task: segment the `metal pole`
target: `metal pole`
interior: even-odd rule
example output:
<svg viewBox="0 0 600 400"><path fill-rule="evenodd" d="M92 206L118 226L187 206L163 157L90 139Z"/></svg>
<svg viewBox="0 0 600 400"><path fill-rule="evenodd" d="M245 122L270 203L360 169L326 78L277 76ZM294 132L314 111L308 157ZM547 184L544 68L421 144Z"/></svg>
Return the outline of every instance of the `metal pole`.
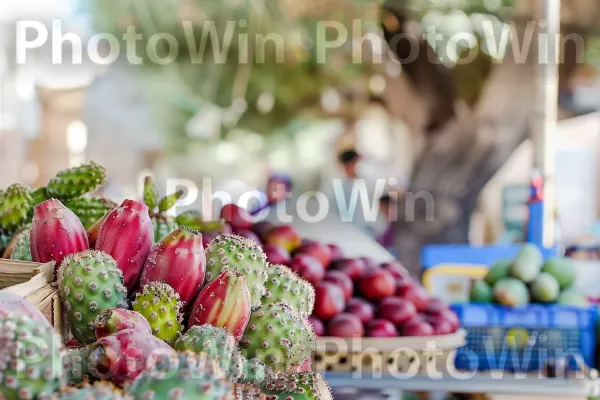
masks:
<svg viewBox="0 0 600 400"><path fill-rule="evenodd" d="M543 234L542 239L544 247L554 246L554 229L556 205L555 196L555 164L556 152L555 139L557 127L558 99L558 65L560 54L559 46L561 42L560 37L560 22L561 0L541 0L541 17L539 21L537 74L536 95L534 123L533 130L534 154L534 168L541 173L544 178Z"/></svg>

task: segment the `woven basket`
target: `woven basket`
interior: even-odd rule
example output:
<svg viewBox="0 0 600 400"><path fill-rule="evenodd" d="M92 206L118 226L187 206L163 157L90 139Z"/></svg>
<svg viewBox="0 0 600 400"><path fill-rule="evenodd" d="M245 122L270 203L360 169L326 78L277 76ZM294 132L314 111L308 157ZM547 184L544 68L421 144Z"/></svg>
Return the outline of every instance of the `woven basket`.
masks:
<svg viewBox="0 0 600 400"><path fill-rule="evenodd" d="M424 337L370 338L347 338L325 337L319 338L316 352L313 356L313 365L319 372L331 372L402 375L423 374L430 372L447 372L454 368L454 361L457 350L465 344L466 332L462 329L451 335Z"/></svg>

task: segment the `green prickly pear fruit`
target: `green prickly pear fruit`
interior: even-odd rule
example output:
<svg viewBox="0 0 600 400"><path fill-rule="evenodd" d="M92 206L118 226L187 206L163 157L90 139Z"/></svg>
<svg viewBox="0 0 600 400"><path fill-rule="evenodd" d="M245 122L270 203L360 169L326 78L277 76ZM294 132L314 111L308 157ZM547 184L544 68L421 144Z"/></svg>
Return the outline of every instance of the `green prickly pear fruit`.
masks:
<svg viewBox="0 0 600 400"><path fill-rule="evenodd" d="M44 326L51 327L50 323L41 311L32 304L23 298L8 291L4 290L0 290L0 317L4 317L13 313L19 315L23 315L35 321L39 324Z"/></svg>
<svg viewBox="0 0 600 400"><path fill-rule="evenodd" d="M179 351L192 351L196 353L205 353L218 363L225 373L230 381L237 382L242 374L243 362L236 340L224 329L208 324L198 326L194 326L178 339L173 348Z"/></svg>
<svg viewBox="0 0 600 400"><path fill-rule="evenodd" d="M255 386L259 386L266 380L268 376L272 376L276 373L259 360L255 358L247 359L243 356L243 365L242 374L238 382L242 384L249 384Z"/></svg>
<svg viewBox="0 0 600 400"><path fill-rule="evenodd" d="M32 205L34 206L43 202L50 199L50 198L47 193L47 188L45 187L41 187L30 192L30 193L32 200Z"/></svg>
<svg viewBox="0 0 600 400"><path fill-rule="evenodd" d="M586 308L590 306L589 302L585 295L578 290L574 288L567 288L560 294L557 300L557 303L562 305L574 307Z"/></svg>
<svg viewBox="0 0 600 400"><path fill-rule="evenodd" d="M59 172L55 177L51 179L47 187L47 195L52 198L57 198L63 200L67 200L77 198L94 191L105 184L107 179L106 171L104 167L92 161L76 167L69 168Z"/></svg>
<svg viewBox="0 0 600 400"><path fill-rule="evenodd" d="M4 232L5 231L0 230L0 253L4 253L5 252L8 245L12 239L12 235L9 234Z"/></svg>
<svg viewBox="0 0 600 400"><path fill-rule="evenodd" d="M95 250L87 250L82 252L70 255L65 258L59 271L59 280L60 296L66 311L74 338L81 344L89 344L95 342L94 322L97 316L105 309L118 308L127 308L127 291L123 283L123 276L111 255Z"/></svg>
<svg viewBox="0 0 600 400"><path fill-rule="evenodd" d="M491 303L493 300L493 292L491 287L484 281L478 281L480 280L474 282L471 288L469 297L471 302L482 303Z"/></svg>
<svg viewBox="0 0 600 400"><path fill-rule="evenodd" d="M84 383L77 387L67 387L54 394L50 398L50 400L134 400L133 396L125 392L111 383L106 381L99 381L92 384Z"/></svg>
<svg viewBox="0 0 600 400"><path fill-rule="evenodd" d="M63 377L61 357L63 349L60 336L50 327L24 316L9 312L0 318L0 398L8 400L18 400L47 398L60 387Z"/></svg>
<svg viewBox="0 0 600 400"><path fill-rule="evenodd" d="M511 267L510 273L513 277L517 278L526 283L532 283L537 277L541 270L543 262L543 256L540 250L536 245L530 244L525 244L518 253Z"/></svg>
<svg viewBox="0 0 600 400"><path fill-rule="evenodd" d="M235 388L235 400L269 400L270 398L257 387L250 384L238 384Z"/></svg>
<svg viewBox="0 0 600 400"><path fill-rule="evenodd" d="M248 327L240 344L242 354L247 358L257 358L266 365L277 371L290 371L301 366L302 363L310 357L316 346L316 338L311 325L306 316L301 312L281 303L275 303L260 308L252 313Z"/></svg>
<svg viewBox="0 0 600 400"><path fill-rule="evenodd" d="M9 243L3 255L3 258L24 261L32 261L32 258L30 248L30 226L28 226L23 230L14 235L12 239Z"/></svg>
<svg viewBox="0 0 600 400"><path fill-rule="evenodd" d="M562 290L572 285L576 278L576 268L574 263L572 259L564 257L565 258L555 258L551 259L544 263L541 271L551 275L557 280Z"/></svg>
<svg viewBox="0 0 600 400"><path fill-rule="evenodd" d="M509 276L512 264L512 260L504 259L506 260L500 260L493 264L484 278L484 280L488 285L492 286L498 281Z"/></svg>
<svg viewBox="0 0 600 400"><path fill-rule="evenodd" d="M205 281L205 285L210 283L226 270L236 270L245 276L247 285L250 292L252 307L255 308L261 306L261 300L265 293L265 285L269 272L266 256L260 247L255 241L236 235L221 235L212 241L206 250L207 268Z"/></svg>
<svg viewBox="0 0 600 400"><path fill-rule="evenodd" d="M89 197L85 196L66 201L65 205L75 213L80 219L86 230L89 229L105 215L112 210L118 207L118 204L109 199L101 197Z"/></svg>
<svg viewBox="0 0 600 400"><path fill-rule="evenodd" d="M10 186L6 189L6 191L0 194L0 230L8 234L12 234L22 226L29 222L33 203L29 190L25 185L17 183Z"/></svg>
<svg viewBox="0 0 600 400"><path fill-rule="evenodd" d="M543 303L551 303L555 302L558 298L560 293L560 287L558 282L553 276L548 273L542 272L531 285L531 293L533 300Z"/></svg>
<svg viewBox="0 0 600 400"><path fill-rule="evenodd" d="M511 277L505 278L499 281L495 284L493 289L494 301L499 304L509 307L523 306L529 303L529 292L527 286L520 280L516 278Z"/></svg>
<svg viewBox="0 0 600 400"><path fill-rule="evenodd" d="M149 176L147 176L144 181L143 194L143 199L144 203L148 206L149 210L152 211L158 206L159 198L159 194L157 188L153 179Z"/></svg>
<svg viewBox="0 0 600 400"><path fill-rule="evenodd" d="M138 400L149 399L197 400L234 399L234 390L232 383L227 380L224 372L215 361L205 354L198 354L191 352L179 353L167 362L153 366L124 388Z"/></svg>
<svg viewBox="0 0 600 400"><path fill-rule="evenodd" d="M139 313L147 319L152 329L152 334L162 340L168 343L174 343L183 328L182 324L183 318L182 311L183 305L178 294L172 287L165 283L161 282L150 282L142 288L141 292L137 292L135 300L132 304L133 310Z"/></svg>
<svg viewBox="0 0 600 400"><path fill-rule="evenodd" d="M77 384L93 378L90 372L90 366L89 361L90 351L90 347L83 347L81 348L77 348L67 349L66 353L63 359L63 367L65 380L67 384Z"/></svg>
<svg viewBox="0 0 600 400"><path fill-rule="evenodd" d="M274 303L281 302L309 315L312 313L315 301L315 291L313 286L307 281L297 275L288 267L281 265L271 265L269 269L269 276L265 284L266 292L263 301L267 303Z"/></svg>
<svg viewBox="0 0 600 400"><path fill-rule="evenodd" d="M278 376L274 379L263 384L264 391L268 394L275 395L277 400L333 400L330 389L328 385L320 374L312 372L303 372L296 374L283 374Z"/></svg>
<svg viewBox="0 0 600 400"><path fill-rule="evenodd" d="M152 215L151 218L154 230L154 242L156 243L168 235L180 226L174 221L172 217L165 215Z"/></svg>

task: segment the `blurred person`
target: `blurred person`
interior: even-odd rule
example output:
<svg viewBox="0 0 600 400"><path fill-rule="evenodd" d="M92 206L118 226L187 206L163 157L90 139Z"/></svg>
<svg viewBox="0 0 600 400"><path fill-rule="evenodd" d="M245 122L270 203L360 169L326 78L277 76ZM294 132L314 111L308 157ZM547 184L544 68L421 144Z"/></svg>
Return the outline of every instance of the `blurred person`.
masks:
<svg viewBox="0 0 600 400"><path fill-rule="evenodd" d="M280 204L286 201L291 197L292 189L292 184L291 179L287 174L275 173L268 178L265 191L265 200L251 211L252 216L264 211L264 210L273 208L278 204Z"/></svg>
<svg viewBox="0 0 600 400"><path fill-rule="evenodd" d="M383 246L383 247L397 258L395 247L395 233L398 215L397 216L398 197L392 194L394 192L388 192L379 198L379 207L381 224L384 226L382 233L377 238L377 242Z"/></svg>

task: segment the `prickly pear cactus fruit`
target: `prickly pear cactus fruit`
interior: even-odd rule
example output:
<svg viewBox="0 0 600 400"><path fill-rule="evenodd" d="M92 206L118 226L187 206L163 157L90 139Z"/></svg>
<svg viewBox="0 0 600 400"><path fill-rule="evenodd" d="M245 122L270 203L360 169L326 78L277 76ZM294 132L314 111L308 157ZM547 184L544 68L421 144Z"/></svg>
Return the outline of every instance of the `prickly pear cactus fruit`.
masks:
<svg viewBox="0 0 600 400"><path fill-rule="evenodd" d="M271 376L276 373L259 360L255 358L247 359L244 356L243 361L242 375L238 380L239 383L244 384L248 384L259 387L267 378L267 376Z"/></svg>
<svg viewBox="0 0 600 400"><path fill-rule="evenodd" d="M235 386L235 396L236 400L272 400L268 395L264 393L258 388L252 385L248 384L239 384Z"/></svg>
<svg viewBox="0 0 600 400"><path fill-rule="evenodd" d="M94 191L106 183L107 175L104 167L92 161L79 166L66 169L58 173L55 177L51 179L47 187L47 196L65 200L73 199Z"/></svg>
<svg viewBox="0 0 600 400"><path fill-rule="evenodd" d="M70 255L65 258L59 271L58 281L61 298L71 326L71 332L76 340L82 344L90 344L96 340L94 328L94 322L98 314L108 308L127 308L127 291L123 283L123 276L112 257L105 253L95 250L89 250Z"/></svg>
<svg viewBox="0 0 600 400"><path fill-rule="evenodd" d="M48 327L51 327L50 323L46 317L32 304L23 298L5 290L0 290L0 317L5 317L8 315L13 313L19 315L23 315L35 321L40 325Z"/></svg>
<svg viewBox="0 0 600 400"><path fill-rule="evenodd" d="M63 370L64 378L67 384L77 384L89 379L93 378L89 371L90 363L89 365L90 347L82 347L78 348L67 349L63 359Z"/></svg>
<svg viewBox="0 0 600 400"><path fill-rule="evenodd" d="M14 235L12 239L9 243L4 253L3 258L24 261L32 261L32 258L30 250L30 226L28 226L23 230Z"/></svg>
<svg viewBox="0 0 600 400"><path fill-rule="evenodd" d="M0 193L0 231L3 231L9 234L13 233L20 227L29 222L30 218L30 213L33 206L33 202L29 190L25 185L17 183L8 187L5 192Z"/></svg>
<svg viewBox="0 0 600 400"><path fill-rule="evenodd" d="M266 290L265 296L263 302L268 304L272 303L281 302L286 304L309 315L312 313L315 301L315 294L314 287L307 281L303 279L296 274L288 267L281 265L271 265L269 269L269 276L265 284Z"/></svg>
<svg viewBox="0 0 600 400"><path fill-rule="evenodd" d="M151 218L154 230L154 242L156 243L167 236L176 229L180 226L169 216L165 216L153 215Z"/></svg>
<svg viewBox="0 0 600 400"><path fill-rule="evenodd" d="M317 373L307 372L301 372L303 373L283 374L270 381L265 381L262 387L265 393L271 395L275 395L277 400L333 400L330 388L321 375Z"/></svg>
<svg viewBox="0 0 600 400"><path fill-rule="evenodd" d="M32 200L32 205L34 206L43 202L50 199L50 198L47 193L47 189L46 187L42 187L31 191L30 193Z"/></svg>
<svg viewBox="0 0 600 400"><path fill-rule="evenodd" d="M168 343L174 343L182 329L182 323L183 319L182 310L183 305L177 292L167 284L160 282L151 282L142 288L141 292L137 292L135 300L132 304L133 310L139 313L147 319L152 329L152 334L162 340Z"/></svg>
<svg viewBox="0 0 600 400"><path fill-rule="evenodd" d="M118 204L109 199L101 197L89 197L86 196L69 200L65 202L65 205L75 213L80 219L86 230L90 228L108 212L118 207Z"/></svg>
<svg viewBox="0 0 600 400"><path fill-rule="evenodd" d="M77 387L67 387L53 394L50 398L50 400L134 400L134 397L128 394L121 389L106 381L99 381L92 384L85 383Z"/></svg>
<svg viewBox="0 0 600 400"><path fill-rule="evenodd" d="M252 305L255 308L261 306L261 300L265 293L265 283L268 277L268 267L266 257L264 253L258 244L252 240L236 235L221 235L211 242L206 250L207 268L205 281L205 285L213 281L224 271L230 269L236 270L245 276L247 285L250 292Z"/></svg>
<svg viewBox="0 0 600 400"><path fill-rule="evenodd" d="M24 400L44 398L59 388L62 380L61 355L63 349L60 337L53 329L23 315L11 313L0 317L0 398L8 400Z"/></svg>
<svg viewBox="0 0 600 400"><path fill-rule="evenodd" d="M8 245L12 239L12 235L9 234L0 229L0 253L4 253Z"/></svg>
<svg viewBox="0 0 600 400"><path fill-rule="evenodd" d="M275 303L260 308L253 312L244 336L240 343L242 354L247 358L255 357L268 366L277 371L289 371L299 367L304 361L309 358L316 345L316 338L311 325L305 314L282 303Z"/></svg>
<svg viewBox="0 0 600 400"><path fill-rule="evenodd" d="M134 395L136 399L202 400L234 400L234 389L232 383L227 380L224 372L215 361L205 354L198 354L191 352L183 352L176 355L162 365L158 364L150 367L147 371L125 387L126 391ZM172 365L178 365L177 369L173 371Z"/></svg>
<svg viewBox="0 0 600 400"><path fill-rule="evenodd" d="M197 353L205 353L218 363L226 374L229 380L236 382L242 374L243 360L236 341L226 330L207 324L200 326L194 326L178 339L174 346L175 350L182 351L191 351Z"/></svg>
<svg viewBox="0 0 600 400"><path fill-rule="evenodd" d="M95 318L94 325L95 335L97 339L111 335L123 330L129 329L133 329L150 334L152 334L150 325L144 316L137 312L124 309L117 308L113 309L105 309Z"/></svg>

